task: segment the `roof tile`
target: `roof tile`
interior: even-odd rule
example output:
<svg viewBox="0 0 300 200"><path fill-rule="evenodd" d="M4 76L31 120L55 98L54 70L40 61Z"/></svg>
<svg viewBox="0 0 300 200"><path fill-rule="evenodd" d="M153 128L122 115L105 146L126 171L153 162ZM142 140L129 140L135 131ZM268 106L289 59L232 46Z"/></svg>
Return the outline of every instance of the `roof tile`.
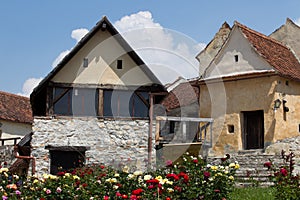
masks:
<svg viewBox="0 0 300 200"><path fill-rule="evenodd" d="M7 120L15 122L24 123L32 123L33 119L31 107L29 98L5 92L0 91L0 119Z"/></svg>
<svg viewBox="0 0 300 200"><path fill-rule="evenodd" d="M281 75L288 78L300 81L300 65L299 61L290 49L286 46L280 42L274 39L263 34L253 30L235 21L235 25L241 30L243 34L248 40L256 51L260 55Z"/></svg>

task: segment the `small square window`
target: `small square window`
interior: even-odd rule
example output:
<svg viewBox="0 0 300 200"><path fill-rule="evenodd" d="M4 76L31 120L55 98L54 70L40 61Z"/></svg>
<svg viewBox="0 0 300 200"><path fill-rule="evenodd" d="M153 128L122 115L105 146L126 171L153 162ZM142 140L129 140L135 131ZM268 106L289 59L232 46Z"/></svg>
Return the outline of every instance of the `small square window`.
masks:
<svg viewBox="0 0 300 200"><path fill-rule="evenodd" d="M122 60L117 60L117 69L122 69L123 68L122 64Z"/></svg>
<svg viewBox="0 0 300 200"><path fill-rule="evenodd" d="M234 133L234 125L229 125L227 126L228 130L228 133Z"/></svg>
<svg viewBox="0 0 300 200"><path fill-rule="evenodd" d="M88 58L84 58L83 61L83 67L86 67L84 68L88 67Z"/></svg>

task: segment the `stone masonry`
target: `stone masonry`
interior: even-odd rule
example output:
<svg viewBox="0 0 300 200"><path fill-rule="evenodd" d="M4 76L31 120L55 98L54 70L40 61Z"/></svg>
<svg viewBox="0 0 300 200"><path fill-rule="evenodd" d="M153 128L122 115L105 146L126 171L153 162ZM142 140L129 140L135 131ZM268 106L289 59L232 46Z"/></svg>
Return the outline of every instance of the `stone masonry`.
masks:
<svg viewBox="0 0 300 200"><path fill-rule="evenodd" d="M146 167L148 156L148 142L149 120L102 120L95 118L66 118L62 119L34 118L33 130L34 132L32 139L32 156L36 157L37 174L49 173L50 163L49 150L44 148L49 145L54 146L84 146L88 148L86 152L86 164L98 163L111 164L126 162L131 162L139 169L144 170ZM153 139L152 159L154 162L155 158L154 141Z"/></svg>

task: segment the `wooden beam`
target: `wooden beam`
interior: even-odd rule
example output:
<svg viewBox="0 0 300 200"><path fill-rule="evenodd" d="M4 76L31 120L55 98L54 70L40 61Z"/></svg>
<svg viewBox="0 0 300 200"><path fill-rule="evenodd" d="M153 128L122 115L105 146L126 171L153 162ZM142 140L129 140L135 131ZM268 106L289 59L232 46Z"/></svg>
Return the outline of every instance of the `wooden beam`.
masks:
<svg viewBox="0 0 300 200"><path fill-rule="evenodd" d="M157 116L156 119L158 121L178 121L193 122L213 122L213 119L211 118L199 118L183 117L177 117L161 116Z"/></svg>
<svg viewBox="0 0 300 200"><path fill-rule="evenodd" d="M104 116L104 105L103 107L104 97L103 90L101 89L99 89L98 100L98 116Z"/></svg>

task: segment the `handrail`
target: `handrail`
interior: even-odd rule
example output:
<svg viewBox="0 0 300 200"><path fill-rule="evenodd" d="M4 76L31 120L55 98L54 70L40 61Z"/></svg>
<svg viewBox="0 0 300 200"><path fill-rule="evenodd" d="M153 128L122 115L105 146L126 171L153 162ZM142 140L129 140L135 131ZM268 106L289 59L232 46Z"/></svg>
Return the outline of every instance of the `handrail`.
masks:
<svg viewBox="0 0 300 200"><path fill-rule="evenodd" d="M14 147L14 154L15 158L24 159L32 160L32 175L36 174L35 173L35 169L36 165L35 157L29 156L23 156L17 155L18 150L18 146L16 144Z"/></svg>
<svg viewBox="0 0 300 200"><path fill-rule="evenodd" d="M1 144L1 146L4 146L5 141L14 140L14 145L18 144L17 143L17 140L22 138L18 137L14 137L12 138L0 138Z"/></svg>

